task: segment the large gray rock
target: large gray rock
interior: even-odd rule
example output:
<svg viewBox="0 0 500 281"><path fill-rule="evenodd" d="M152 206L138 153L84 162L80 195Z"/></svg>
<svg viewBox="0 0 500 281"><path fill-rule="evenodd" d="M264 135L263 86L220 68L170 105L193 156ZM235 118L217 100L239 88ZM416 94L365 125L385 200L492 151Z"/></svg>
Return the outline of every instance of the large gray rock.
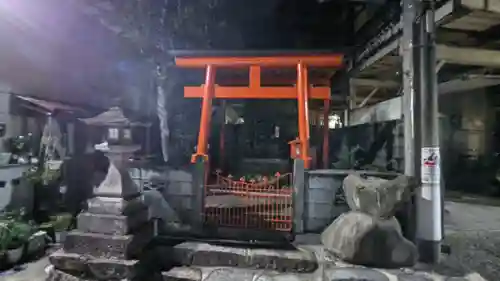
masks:
<svg viewBox="0 0 500 281"><path fill-rule="evenodd" d="M351 212L340 215L321 235L321 241L324 247L343 260L350 263L360 265L390 268L397 267L413 266L417 260L417 251L415 245L403 237L400 226L396 219L393 217L389 219L381 219L359 212Z"/></svg>
<svg viewBox="0 0 500 281"><path fill-rule="evenodd" d="M373 177L362 178L360 174L350 174L344 179L343 188L346 200L351 210L365 213L377 217L383 217L388 218L393 216L396 210L409 196L414 181L409 177L402 175L392 180L389 180Z"/></svg>

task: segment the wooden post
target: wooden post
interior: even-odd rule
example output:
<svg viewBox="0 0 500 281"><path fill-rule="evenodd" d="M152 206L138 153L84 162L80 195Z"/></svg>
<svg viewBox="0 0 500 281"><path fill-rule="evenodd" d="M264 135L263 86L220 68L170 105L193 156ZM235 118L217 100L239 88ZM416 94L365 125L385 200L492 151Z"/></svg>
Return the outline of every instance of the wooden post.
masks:
<svg viewBox="0 0 500 281"><path fill-rule="evenodd" d="M323 115L323 143L322 156L323 168L328 170L329 166L329 122L330 104L330 100L324 100Z"/></svg>
<svg viewBox="0 0 500 281"><path fill-rule="evenodd" d="M308 110L308 99L307 95L308 89L307 69L305 65L300 61L297 66L297 84L298 98L297 96L298 104L298 112L299 134L299 139L301 147L301 152L300 158L304 160L304 166L307 170L310 166L309 149L309 133Z"/></svg>
<svg viewBox="0 0 500 281"><path fill-rule="evenodd" d="M222 101L222 120L220 129L219 134L219 169L224 169L225 159L225 138L226 108L226 100Z"/></svg>
<svg viewBox="0 0 500 281"><path fill-rule="evenodd" d="M191 158L192 163L196 163L198 157L202 157L206 162L208 159L208 144L210 129L210 124L212 112L212 100L214 96L215 88L215 68L211 65L207 65L206 70L205 83L204 87L204 91L202 103L202 109L201 113L200 128L198 138L197 151Z"/></svg>

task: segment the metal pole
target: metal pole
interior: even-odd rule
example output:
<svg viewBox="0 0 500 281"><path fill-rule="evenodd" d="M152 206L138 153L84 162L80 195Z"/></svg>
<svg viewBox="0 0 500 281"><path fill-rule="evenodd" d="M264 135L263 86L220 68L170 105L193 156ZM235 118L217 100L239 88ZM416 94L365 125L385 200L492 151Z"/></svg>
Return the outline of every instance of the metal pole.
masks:
<svg viewBox="0 0 500 281"><path fill-rule="evenodd" d="M421 136L420 140L421 146L421 187L417 201L417 241L421 261L428 263L438 263L440 255L440 245L442 238L442 218L440 177L441 179L440 166L439 135L439 126L438 95L436 73L435 39L434 6L429 9L426 9L425 16L422 20L424 24L421 28L422 48L422 52L420 104ZM431 1L429 5L434 5Z"/></svg>
<svg viewBox="0 0 500 281"><path fill-rule="evenodd" d="M415 97L416 93L418 73L416 71L416 64L418 64L418 52L415 52L415 47L419 45L417 41L416 22L417 13L419 10L419 0L402 0L403 8L402 20L403 24L403 30L402 41L400 45L400 50L402 57L403 80L402 115L404 130L404 174L411 177L419 178L420 174L417 170L420 166L419 159L420 159L419 152L415 150L416 144L419 138L418 121L417 115L418 101ZM415 199L413 196L411 204L408 204L407 217L408 224L405 237L412 241L416 241L416 216Z"/></svg>
<svg viewBox="0 0 500 281"><path fill-rule="evenodd" d="M415 56L414 51L415 43L415 28L416 10L417 1L413 0L403 0L403 13L402 17L403 27L403 33L401 46L403 74L403 87L402 110L404 126L404 147L405 151L404 160L404 174L410 176L417 176L415 165L415 123L414 125L415 115L414 107L415 105L415 77L416 79L414 63Z"/></svg>

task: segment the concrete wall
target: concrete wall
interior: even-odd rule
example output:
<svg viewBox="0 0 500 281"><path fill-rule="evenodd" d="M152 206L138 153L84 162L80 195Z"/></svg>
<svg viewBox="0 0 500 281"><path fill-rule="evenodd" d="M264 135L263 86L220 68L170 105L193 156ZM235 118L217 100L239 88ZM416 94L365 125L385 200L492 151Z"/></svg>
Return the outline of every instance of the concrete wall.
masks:
<svg viewBox="0 0 500 281"><path fill-rule="evenodd" d="M493 115L494 109L489 102L486 90L479 90L479 91L450 94L441 96L440 101L440 112L442 116L442 121L441 136L443 140L443 145L450 147L457 152L467 154L476 158L488 155L491 151L491 132L493 127L494 119Z"/></svg>
<svg viewBox="0 0 500 281"><path fill-rule="evenodd" d="M131 177L137 185L144 189L151 188L159 189L165 199L169 204L177 213L182 221L189 223L192 210L194 192L193 187L193 177L190 171L182 170L170 170L164 169L142 168L138 167L129 169Z"/></svg>
<svg viewBox="0 0 500 281"><path fill-rule="evenodd" d="M489 94L495 89L491 88L467 92L440 95L440 129L442 165L444 180L448 188L467 189L467 191L483 191L489 188L495 166L488 165L493 155L493 129L495 125L495 107ZM334 130L334 135L345 135L351 148L356 145L360 145L365 151L370 149L378 140L383 139L386 143L375 151L371 151L370 154L375 153L372 164L377 167L384 167L390 160L395 171L403 172L404 148L403 125L400 120L374 124L366 124L347 128L339 131ZM380 131L382 124L390 124L394 123L392 132ZM332 142L332 150L336 150Z"/></svg>

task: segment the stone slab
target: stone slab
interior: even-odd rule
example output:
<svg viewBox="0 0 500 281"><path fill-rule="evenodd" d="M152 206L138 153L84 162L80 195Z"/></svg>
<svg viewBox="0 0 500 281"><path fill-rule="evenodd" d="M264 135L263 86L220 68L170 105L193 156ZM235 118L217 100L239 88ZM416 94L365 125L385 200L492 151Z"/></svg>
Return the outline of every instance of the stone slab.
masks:
<svg viewBox="0 0 500 281"><path fill-rule="evenodd" d="M124 279L131 280L138 275L139 267L139 260L127 260L105 259L90 259L87 264L90 274L98 280L122 280Z"/></svg>
<svg viewBox="0 0 500 281"><path fill-rule="evenodd" d="M149 213L148 209L142 209L142 211L127 216L123 215L113 215L95 214L86 212L78 215L77 229L83 232L87 232L107 234L125 235L138 228L149 220Z"/></svg>
<svg viewBox="0 0 500 281"><path fill-rule="evenodd" d="M122 198L104 197L96 197L92 198L87 201L87 212L97 214L122 215L128 215L136 213L148 208L144 202L142 197L143 196L128 200Z"/></svg>
<svg viewBox="0 0 500 281"><path fill-rule="evenodd" d="M91 256L95 258L105 258L126 259L135 257L140 254L142 250L151 240L154 236L154 227L153 223L148 223L138 231L136 233L128 235L111 235L95 233L87 233L79 231L73 231L68 233L63 245L64 250L69 253L72 253Z"/></svg>
<svg viewBox="0 0 500 281"><path fill-rule="evenodd" d="M86 278L82 275L76 275L68 273L65 272L57 269L52 269L49 274L46 280L47 281L98 281L92 279Z"/></svg>
<svg viewBox="0 0 500 281"><path fill-rule="evenodd" d="M318 265L315 255L311 251L304 249L298 249L293 251L287 250L271 250L240 248L228 247L213 245L203 243L185 242L174 247L174 257L178 263L188 266L231 266L243 268L249 268L275 270L282 272L312 272L317 269Z"/></svg>
<svg viewBox="0 0 500 281"><path fill-rule="evenodd" d="M324 280L339 281L343 281L347 280L354 281L364 281L368 280L373 281L390 281L395 279L391 279L386 275L378 271L373 269L363 268L335 268L337 269L326 270L324 273Z"/></svg>
<svg viewBox="0 0 500 281"><path fill-rule="evenodd" d="M162 277L163 281L201 281L202 279L202 272L200 269L189 267L176 267L166 272L162 272Z"/></svg>
<svg viewBox="0 0 500 281"><path fill-rule="evenodd" d="M87 267L86 263L88 258L84 258L82 255L71 253L66 253L64 250L60 249L49 256L49 262L53 265L55 269L73 272L79 272L83 273L87 271Z"/></svg>
<svg viewBox="0 0 500 281"><path fill-rule="evenodd" d="M303 273L315 271L318 267L318 263L315 254L307 249L298 248L295 251L285 250L251 249L250 252L250 267L255 268L259 268L284 272L292 272Z"/></svg>

